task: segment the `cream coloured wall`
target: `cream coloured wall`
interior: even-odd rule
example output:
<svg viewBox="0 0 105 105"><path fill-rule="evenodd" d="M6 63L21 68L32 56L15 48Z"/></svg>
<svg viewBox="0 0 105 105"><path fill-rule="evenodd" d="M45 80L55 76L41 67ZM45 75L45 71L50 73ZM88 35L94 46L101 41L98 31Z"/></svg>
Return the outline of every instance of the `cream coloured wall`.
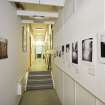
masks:
<svg viewBox="0 0 105 105"><path fill-rule="evenodd" d="M0 37L7 38L8 40L8 59L4 59L0 60L0 105L17 105L21 97L17 96L17 84L21 79L25 73L27 65L27 60L26 56L27 54L22 52L22 38L21 34L22 34L21 26L21 22L19 17L17 17L16 12L16 10L15 5L12 4L7 1L9 0L0 0Z"/></svg>
<svg viewBox="0 0 105 105"><path fill-rule="evenodd" d="M97 47L96 34L99 33L103 33L104 29L104 0L98 1L100 0L66 0L65 6L64 9L60 10L60 17L57 21L54 27L54 45L55 49L57 46L65 45L68 43L72 44L72 42L77 41L78 41L79 48L79 64L77 65L71 63L70 66L71 67L67 67L65 63L61 60L63 59L57 58L54 60L54 64L58 65L56 66L54 66L53 71L54 69L53 73L56 74L55 79L55 85L61 101L63 100L62 104L63 103L65 105L83 105L87 103L87 105L95 105L100 104L104 105L105 103L105 89L104 90L105 84L105 65L100 63L97 56ZM81 41L86 38L90 38L93 37L94 39L93 46L94 44L93 53L93 62L91 63L83 62L81 59ZM69 91L72 90L74 89L74 93ZM97 97L100 101L101 100L100 102L97 101ZM101 101L103 101L104 103L101 103ZM72 48L72 46L69 47ZM60 74L60 78L59 76Z"/></svg>

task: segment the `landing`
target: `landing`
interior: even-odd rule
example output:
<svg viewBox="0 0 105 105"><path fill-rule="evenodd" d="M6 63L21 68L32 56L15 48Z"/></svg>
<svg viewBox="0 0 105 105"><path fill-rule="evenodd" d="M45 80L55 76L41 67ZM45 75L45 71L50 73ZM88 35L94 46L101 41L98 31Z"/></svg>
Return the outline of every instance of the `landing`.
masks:
<svg viewBox="0 0 105 105"><path fill-rule="evenodd" d="M48 69L48 67L44 60L45 59L36 59L35 63L34 61L31 68L31 71L47 71Z"/></svg>
<svg viewBox="0 0 105 105"><path fill-rule="evenodd" d="M61 105L58 98L56 93L54 89L44 89L46 90L41 90L29 91L25 93L21 102L19 105Z"/></svg>

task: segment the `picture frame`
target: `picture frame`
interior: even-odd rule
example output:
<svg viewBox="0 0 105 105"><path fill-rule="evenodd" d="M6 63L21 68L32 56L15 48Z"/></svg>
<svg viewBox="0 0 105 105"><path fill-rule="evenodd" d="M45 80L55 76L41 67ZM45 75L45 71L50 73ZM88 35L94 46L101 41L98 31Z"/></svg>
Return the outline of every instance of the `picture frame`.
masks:
<svg viewBox="0 0 105 105"><path fill-rule="evenodd" d="M8 40L4 38L0 38L0 59L3 59L8 58Z"/></svg>
<svg viewBox="0 0 105 105"><path fill-rule="evenodd" d="M74 64L78 64L78 41L74 41L76 42L72 42L72 63Z"/></svg>
<svg viewBox="0 0 105 105"><path fill-rule="evenodd" d="M98 54L98 58L100 62L105 64L105 33L101 33L103 34L97 34L97 47L98 45L97 50Z"/></svg>
<svg viewBox="0 0 105 105"><path fill-rule="evenodd" d="M93 60L93 38L86 38L82 40L82 59L83 61L92 62Z"/></svg>
<svg viewBox="0 0 105 105"><path fill-rule="evenodd" d="M69 53L70 51L70 44L66 44L66 53Z"/></svg>
<svg viewBox="0 0 105 105"><path fill-rule="evenodd" d="M63 44L62 47L62 55L64 55L65 48Z"/></svg>
<svg viewBox="0 0 105 105"><path fill-rule="evenodd" d="M27 52L27 29L26 25L22 27L22 50L23 52Z"/></svg>
<svg viewBox="0 0 105 105"><path fill-rule="evenodd" d="M68 43L65 45L66 51L65 57L66 67L69 68L70 68L71 64L71 51L70 53L71 46L70 45L72 44Z"/></svg>

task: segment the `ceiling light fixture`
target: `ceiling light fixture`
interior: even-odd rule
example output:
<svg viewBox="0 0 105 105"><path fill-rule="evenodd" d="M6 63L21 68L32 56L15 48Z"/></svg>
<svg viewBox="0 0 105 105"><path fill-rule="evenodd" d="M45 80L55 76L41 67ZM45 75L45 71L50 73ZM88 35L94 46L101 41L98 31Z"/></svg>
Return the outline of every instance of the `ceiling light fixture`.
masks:
<svg viewBox="0 0 105 105"><path fill-rule="evenodd" d="M35 28L35 30L42 31L46 30L44 29L46 28Z"/></svg>
<svg viewBox="0 0 105 105"><path fill-rule="evenodd" d="M46 17L44 16L36 15L32 16L37 19L42 19Z"/></svg>

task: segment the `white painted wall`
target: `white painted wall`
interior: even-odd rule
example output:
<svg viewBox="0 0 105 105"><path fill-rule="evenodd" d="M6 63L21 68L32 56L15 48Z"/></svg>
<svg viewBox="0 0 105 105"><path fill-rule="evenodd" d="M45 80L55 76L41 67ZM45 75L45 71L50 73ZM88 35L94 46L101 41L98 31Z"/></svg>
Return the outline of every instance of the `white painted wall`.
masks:
<svg viewBox="0 0 105 105"><path fill-rule="evenodd" d="M54 66L53 71L54 69L53 73L56 74L55 79L56 88L58 93L61 100L62 101L63 99L63 105L95 105L100 104L104 105L105 103L105 78L105 65L100 63L97 56L97 47L96 34L98 33L102 33L104 30L104 0L66 0L65 6L64 9L60 10L60 17L57 21L54 27L54 47L60 46L63 45L67 45L65 44L70 43L72 44L73 41L78 41L79 45L79 64L77 65L71 64L69 68L62 62L62 59L56 58L54 64L58 65L56 66ZM83 62L81 59L81 41L86 38L90 38L92 37L94 38L93 59L93 63L91 63ZM101 101L97 102L96 96ZM69 91L73 90L74 88L74 93ZM101 103L102 100L104 103ZM92 73L94 74L90 74L90 72ZM73 46L70 46L70 47L71 48ZM72 98L67 98L70 97ZM59 76L60 74L60 78ZM62 84L62 88L61 86ZM62 97L61 95L62 93Z"/></svg>
<svg viewBox="0 0 105 105"><path fill-rule="evenodd" d="M54 64L53 67L53 71L52 71L55 84L55 88L59 97L60 101L61 101L62 105L105 105L105 103L96 98L96 97L89 92L90 91L86 89L76 81L69 75L66 73L60 68Z"/></svg>
<svg viewBox="0 0 105 105"><path fill-rule="evenodd" d="M6 0L0 0L0 37L7 38L8 40L8 59L4 59L0 60L0 105L17 105L17 104L19 100L19 96L17 96L17 84L18 82L22 77L25 71L26 67L26 59L27 59L24 53L22 53L22 41L21 32L22 34L21 27L20 22L21 22L19 18L16 14L16 10L14 5L7 2L9 1Z"/></svg>

